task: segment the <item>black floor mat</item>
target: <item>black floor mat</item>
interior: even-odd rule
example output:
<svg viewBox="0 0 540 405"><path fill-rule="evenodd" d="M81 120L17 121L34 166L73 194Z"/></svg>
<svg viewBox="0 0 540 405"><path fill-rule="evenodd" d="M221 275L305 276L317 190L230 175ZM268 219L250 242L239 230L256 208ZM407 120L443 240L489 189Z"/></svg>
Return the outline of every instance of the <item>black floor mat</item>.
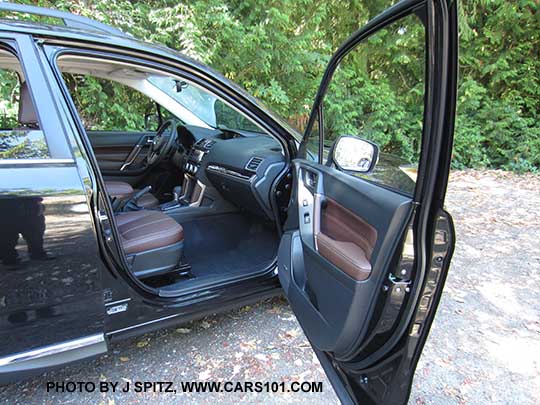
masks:
<svg viewBox="0 0 540 405"><path fill-rule="evenodd" d="M191 273L198 278L206 276L215 276L224 274L231 275L259 270L270 264L276 256L279 242L275 229L262 223L259 219L240 214L229 214L193 220L182 224L184 228L184 253L186 260L191 266Z"/></svg>

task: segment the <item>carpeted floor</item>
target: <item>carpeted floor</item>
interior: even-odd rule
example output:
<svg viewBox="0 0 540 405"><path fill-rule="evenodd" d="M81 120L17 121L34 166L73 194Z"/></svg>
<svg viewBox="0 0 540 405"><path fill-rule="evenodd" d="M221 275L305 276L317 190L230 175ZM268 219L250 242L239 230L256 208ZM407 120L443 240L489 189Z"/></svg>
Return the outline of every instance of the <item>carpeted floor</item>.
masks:
<svg viewBox="0 0 540 405"><path fill-rule="evenodd" d="M276 230L265 224L259 219L236 213L199 219L182 224L184 228L185 240L184 252L187 261L192 267L192 274L198 278L209 276L214 276L226 273L231 275L259 270L270 264L276 255L279 242Z"/></svg>

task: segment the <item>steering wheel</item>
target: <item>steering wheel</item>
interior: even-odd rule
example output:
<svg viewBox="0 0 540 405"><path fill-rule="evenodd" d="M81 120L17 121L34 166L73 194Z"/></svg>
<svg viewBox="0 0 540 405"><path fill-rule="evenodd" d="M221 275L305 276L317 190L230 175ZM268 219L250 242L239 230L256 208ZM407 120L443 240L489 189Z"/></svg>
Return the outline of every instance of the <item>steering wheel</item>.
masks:
<svg viewBox="0 0 540 405"><path fill-rule="evenodd" d="M167 156L176 140L178 135L177 130L177 123L176 119L170 119L166 121L159 127L157 132L150 145L149 151L147 155L147 165L155 165L159 163Z"/></svg>

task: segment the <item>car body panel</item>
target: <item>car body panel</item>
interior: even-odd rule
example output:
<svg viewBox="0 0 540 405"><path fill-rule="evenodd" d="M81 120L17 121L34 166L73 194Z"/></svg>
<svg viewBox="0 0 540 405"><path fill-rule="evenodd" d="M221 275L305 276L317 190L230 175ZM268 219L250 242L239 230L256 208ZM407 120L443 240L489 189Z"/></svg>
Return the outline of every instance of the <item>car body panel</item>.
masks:
<svg viewBox="0 0 540 405"><path fill-rule="evenodd" d="M89 212L86 195L74 163L50 162L6 165L3 161L0 165L0 220L3 239L10 238L9 231L21 232L27 244L40 244L55 257L50 260L30 260L26 258L15 268L9 268L0 264L0 336L3 343L0 349L0 358L54 344L97 334L103 336L105 314L103 300L103 287L101 281L104 266L96 255L98 250L92 218ZM20 237L17 247L20 256L25 257L24 241ZM0 379L4 370L0 364Z"/></svg>

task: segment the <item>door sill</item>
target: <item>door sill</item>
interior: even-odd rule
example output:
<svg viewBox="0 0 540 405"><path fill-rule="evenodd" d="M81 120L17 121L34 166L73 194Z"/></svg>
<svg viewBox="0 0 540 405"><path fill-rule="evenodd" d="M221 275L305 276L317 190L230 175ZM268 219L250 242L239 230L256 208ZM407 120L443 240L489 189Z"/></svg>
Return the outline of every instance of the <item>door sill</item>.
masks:
<svg viewBox="0 0 540 405"><path fill-rule="evenodd" d="M233 276L228 276L225 272L225 274L213 277L203 277L181 280L173 285L157 288L159 297L166 298L172 298L179 297L186 294L190 294L198 292L202 290L206 290L217 287L223 288L233 284L239 283L262 277L277 277L277 257L272 263L261 270L257 270Z"/></svg>

